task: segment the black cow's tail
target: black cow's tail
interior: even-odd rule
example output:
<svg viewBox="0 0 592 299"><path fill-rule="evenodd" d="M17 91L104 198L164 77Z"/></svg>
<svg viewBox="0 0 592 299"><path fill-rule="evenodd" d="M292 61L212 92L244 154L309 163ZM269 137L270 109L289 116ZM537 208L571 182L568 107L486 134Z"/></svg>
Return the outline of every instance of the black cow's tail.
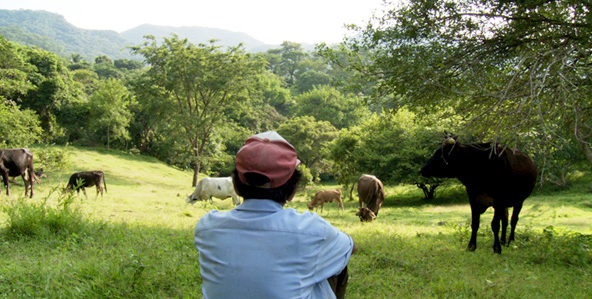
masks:
<svg viewBox="0 0 592 299"><path fill-rule="evenodd" d="M103 180L105 193L107 193L107 191L106 182L105 177L103 173Z"/></svg>

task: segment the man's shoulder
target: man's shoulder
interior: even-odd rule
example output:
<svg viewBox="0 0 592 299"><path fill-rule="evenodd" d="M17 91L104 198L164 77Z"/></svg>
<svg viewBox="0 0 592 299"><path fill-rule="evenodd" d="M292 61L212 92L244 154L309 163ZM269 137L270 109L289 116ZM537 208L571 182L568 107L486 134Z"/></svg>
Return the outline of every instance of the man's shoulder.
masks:
<svg viewBox="0 0 592 299"><path fill-rule="evenodd" d="M221 212L217 210L213 210L208 212L199 219L196 226L196 229L202 229L214 222L218 221L215 219L219 219L225 217L227 213L226 211Z"/></svg>
<svg viewBox="0 0 592 299"><path fill-rule="evenodd" d="M300 212L297 209L293 208L286 208L281 212L283 213L285 217L296 218L294 219L299 219L302 221L321 222L319 223L329 224L328 222L319 215L315 213L312 213L308 211Z"/></svg>
<svg viewBox="0 0 592 299"><path fill-rule="evenodd" d="M308 211L300 212L297 210L292 208L288 208L283 211L282 215L285 220L293 224L295 228L302 232L307 232L317 234L326 234L331 231L338 230L333 225L316 213L312 213Z"/></svg>

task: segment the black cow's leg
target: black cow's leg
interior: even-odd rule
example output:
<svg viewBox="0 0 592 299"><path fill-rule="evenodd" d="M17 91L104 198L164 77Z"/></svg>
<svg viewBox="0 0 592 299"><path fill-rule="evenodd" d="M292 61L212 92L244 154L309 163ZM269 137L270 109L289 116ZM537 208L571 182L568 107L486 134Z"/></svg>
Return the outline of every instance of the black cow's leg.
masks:
<svg viewBox="0 0 592 299"><path fill-rule="evenodd" d="M504 208L504 210L502 214L501 223L502 227L501 225L502 232L501 230L501 237L500 241L502 245L506 244L506 237L508 222L508 208Z"/></svg>
<svg viewBox="0 0 592 299"><path fill-rule="evenodd" d="M472 231L470 240L467 249L469 251L473 251L475 250L477 246L476 242L478 229L479 229L480 219L480 212L475 208L471 205L472 214L472 218L471 225Z"/></svg>
<svg viewBox="0 0 592 299"><path fill-rule="evenodd" d="M6 189L6 195L9 196L9 178L8 174L9 170L2 165L0 165L0 169L2 172L2 174L4 185Z"/></svg>
<svg viewBox="0 0 592 299"><path fill-rule="evenodd" d="M495 253L501 254L501 246L499 237L500 223L502 218L503 218L502 214L504 213L504 208L494 208L494 215L493 219L491 223L491 227L493 232L494 238L494 242L493 249Z"/></svg>
<svg viewBox="0 0 592 299"><path fill-rule="evenodd" d="M522 206L522 203L518 204L519 205L514 206L511 220L511 230L508 242L508 246L510 242L515 240L514 237L515 229L519 218L519 214L521 210Z"/></svg>
<svg viewBox="0 0 592 299"><path fill-rule="evenodd" d="M26 173L28 172L24 172L21 176L22 176L25 188L25 196L26 198L29 193L29 187L31 190L30 198L34 197L33 196L33 186L32 175L28 174Z"/></svg>
<svg viewBox="0 0 592 299"><path fill-rule="evenodd" d="M34 197L33 196L34 190L33 192L34 186L33 188L34 179L33 179L35 175L34 171L31 164L28 168L28 183L30 187L30 198ZM26 188L27 190L27 187ZM26 197L26 194L25 195Z"/></svg>

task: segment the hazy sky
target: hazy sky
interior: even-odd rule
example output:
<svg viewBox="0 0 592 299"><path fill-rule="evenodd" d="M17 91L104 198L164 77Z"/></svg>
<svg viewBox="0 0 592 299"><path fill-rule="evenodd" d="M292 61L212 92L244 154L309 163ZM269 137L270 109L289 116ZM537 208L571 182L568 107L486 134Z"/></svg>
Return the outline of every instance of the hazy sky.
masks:
<svg viewBox="0 0 592 299"><path fill-rule="evenodd" d="M149 0L103 0L99 1L87 0L0 0L0 9L21 9L44 10L60 14L70 23L77 27L85 29L103 29L121 32L143 24L174 26L197 26L217 28L245 33L265 43L278 44L286 40L302 43L317 43L323 41L329 43L339 42L348 31L344 28L344 24L365 25L374 12L380 14L383 8L383 0L232 0L163 0L159 1Z"/></svg>

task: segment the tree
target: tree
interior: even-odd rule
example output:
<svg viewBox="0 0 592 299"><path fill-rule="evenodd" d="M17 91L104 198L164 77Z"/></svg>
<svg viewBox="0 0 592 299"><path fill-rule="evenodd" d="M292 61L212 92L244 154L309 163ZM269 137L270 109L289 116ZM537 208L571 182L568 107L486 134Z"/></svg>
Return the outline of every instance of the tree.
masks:
<svg viewBox="0 0 592 299"><path fill-rule="evenodd" d="M82 55L77 53L73 53L72 55L71 53L70 64L68 65L68 69L72 71L77 70L84 69L88 70L92 68L91 64L89 62L85 61Z"/></svg>
<svg viewBox="0 0 592 299"><path fill-rule="evenodd" d="M572 131L568 141L576 141L592 168L592 126L589 121L592 117L592 89L591 64L592 41L589 37L592 32L592 9L587 1L562 1L434 0L410 0L387 11L364 27L354 27L361 34L345 42L343 47L348 49L349 66L360 73L367 82L375 82L375 95L396 94L394 106L407 105L413 109L418 107L434 109L453 106L457 113L471 120L467 123L481 138L492 137L520 146L523 138L535 130L541 135L551 135L560 138L562 132ZM360 49L373 52L373 59L368 63L355 55Z"/></svg>
<svg viewBox="0 0 592 299"><path fill-rule="evenodd" d="M20 103L34 86L27 77L27 73L32 70L32 66L26 63L23 53L23 48L15 44L10 42L0 35L0 97L3 97L16 103Z"/></svg>
<svg viewBox="0 0 592 299"><path fill-rule="evenodd" d="M146 64L152 66L146 73L153 85L162 88L164 97L160 100L168 102L169 112L166 120L170 127L175 127L179 134L186 139L192 155L192 165L194 170L193 187L197 184L199 173L204 151L209 144L215 127L224 120L224 111L240 99L243 94L247 92L251 82L256 79L257 75L264 71L264 61L258 57L245 52L242 46L229 48L225 53L213 44L196 46L190 43L185 39L181 40L174 34L171 38L167 38L159 45L153 36L148 36L146 41L143 45L131 48L133 52L144 56Z"/></svg>
<svg viewBox="0 0 592 299"><path fill-rule="evenodd" d="M452 128L454 122L460 123L459 119L447 119L441 118L441 114L434 114L420 118L414 113L403 107L397 113L386 112L374 114L359 125L342 131L330 146L330 155L337 180L346 186L353 186L360 175L364 173L373 174L387 184L412 184L423 190L426 199L434 198L434 191L443 182L439 180L423 178L419 173L419 169L429 158L442 140L441 135L444 128Z"/></svg>
<svg viewBox="0 0 592 299"><path fill-rule="evenodd" d="M326 73L314 70L309 70L302 73L298 78L295 85L295 89L300 93L308 92L315 88L323 85L327 85L331 83L331 77Z"/></svg>
<svg viewBox="0 0 592 299"><path fill-rule="evenodd" d="M344 95L336 89L327 85L316 87L296 97L297 107L296 116L314 116L317 121L328 121L335 127L339 129L356 125L362 119L369 116L370 113L366 106L363 105L362 99L353 95Z"/></svg>
<svg viewBox="0 0 592 299"><path fill-rule="evenodd" d="M10 101L6 101L0 95L0 147L27 147L35 143L40 141L42 133L43 132L37 115L32 110L21 110Z"/></svg>
<svg viewBox="0 0 592 299"><path fill-rule="evenodd" d="M302 71L299 67L301 62L309 57L309 54L304 51L299 43L285 41L281 44L281 48L268 50L266 57L269 63L269 69L275 74L285 79L289 86L292 86L295 82L298 71Z"/></svg>
<svg viewBox="0 0 592 299"><path fill-rule="evenodd" d="M266 72L259 78L259 82L261 86L260 90L261 94L260 96L264 102L270 105L280 114L285 116L290 115L293 111L296 104L290 92L290 90L282 86L282 82L280 78L276 75L270 72Z"/></svg>
<svg viewBox="0 0 592 299"><path fill-rule="evenodd" d="M28 67L26 68L27 78L33 87L28 90L27 95L15 102L22 107L21 108L34 110L38 115L46 135L49 140L56 140L62 137L64 133L59 115L64 107L68 106L71 102L79 100L83 93L79 88L80 86L73 81L63 59L52 53L36 48L26 47L22 53Z"/></svg>
<svg viewBox="0 0 592 299"><path fill-rule="evenodd" d="M107 149L110 149L111 140L119 140L126 141L130 139L128 129L130 122L131 115L128 106L134 102L133 98L125 86L119 80L113 79L108 79L100 82L98 88L91 97L89 102L90 110L90 127L99 132L106 132ZM105 136L102 134L97 134L94 136Z"/></svg>
<svg viewBox="0 0 592 299"><path fill-rule="evenodd" d="M344 186L346 193L350 200L353 200L353 190L360 175L363 171L358 160L360 158L361 146L360 135L357 131L358 128L346 128L339 131L337 137L329 144L328 148L329 150L327 158L332 161L332 172L334 175L337 182Z"/></svg>
<svg viewBox="0 0 592 299"><path fill-rule="evenodd" d="M140 69L145 66L144 65L141 61L126 59L118 59L114 60L114 66L118 69L133 70Z"/></svg>
<svg viewBox="0 0 592 299"><path fill-rule="evenodd" d="M320 180L320 175L329 171L330 165L326 158L328 154L327 149L328 144L336 137L337 129L326 121L318 121L312 116L294 117L284 123L277 129L278 133L288 140L297 150L299 158L311 172L316 181Z"/></svg>

